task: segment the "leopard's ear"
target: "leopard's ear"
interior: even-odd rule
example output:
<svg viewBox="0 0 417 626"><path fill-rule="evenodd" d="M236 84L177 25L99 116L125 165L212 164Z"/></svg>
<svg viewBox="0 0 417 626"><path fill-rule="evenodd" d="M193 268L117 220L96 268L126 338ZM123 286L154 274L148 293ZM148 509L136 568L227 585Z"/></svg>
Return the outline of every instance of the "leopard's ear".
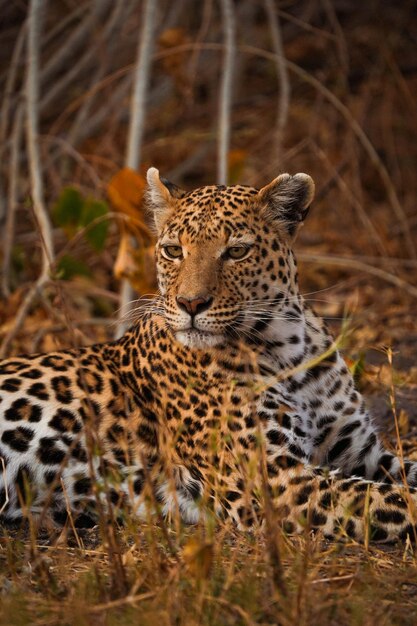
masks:
<svg viewBox="0 0 417 626"><path fill-rule="evenodd" d="M159 172L156 168L152 167L147 170L148 194L148 204L150 209L153 214L155 225L158 232L160 231L167 218L174 208L176 200L181 198L187 193L169 181L159 176Z"/></svg>
<svg viewBox="0 0 417 626"><path fill-rule="evenodd" d="M269 220L279 222L291 237L294 236L300 223L302 223L307 215L309 208L314 196L315 186L314 182L309 175L302 173L298 173L293 176L286 174L282 174L260 190L258 195L265 217Z"/></svg>

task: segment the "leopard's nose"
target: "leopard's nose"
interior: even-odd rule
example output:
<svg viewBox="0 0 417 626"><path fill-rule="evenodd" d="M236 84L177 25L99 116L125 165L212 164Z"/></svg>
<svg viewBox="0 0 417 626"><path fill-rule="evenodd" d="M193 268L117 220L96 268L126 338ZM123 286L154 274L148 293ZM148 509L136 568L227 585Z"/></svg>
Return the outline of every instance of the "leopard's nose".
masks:
<svg viewBox="0 0 417 626"><path fill-rule="evenodd" d="M189 298L181 296L177 296L176 299L179 308L187 312L192 317L208 309L211 305L213 301L213 297L209 296L206 297L202 296L198 296L194 298Z"/></svg>

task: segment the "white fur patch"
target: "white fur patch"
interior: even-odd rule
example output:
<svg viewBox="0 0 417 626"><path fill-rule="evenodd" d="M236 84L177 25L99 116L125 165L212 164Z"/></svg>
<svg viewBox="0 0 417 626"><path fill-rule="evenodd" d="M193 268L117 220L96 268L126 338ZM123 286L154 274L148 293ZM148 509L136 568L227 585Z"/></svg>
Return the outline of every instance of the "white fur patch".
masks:
<svg viewBox="0 0 417 626"><path fill-rule="evenodd" d="M206 332L195 329L190 329L186 330L175 332L175 338L186 347L201 349L207 349L215 347L224 342L224 336Z"/></svg>

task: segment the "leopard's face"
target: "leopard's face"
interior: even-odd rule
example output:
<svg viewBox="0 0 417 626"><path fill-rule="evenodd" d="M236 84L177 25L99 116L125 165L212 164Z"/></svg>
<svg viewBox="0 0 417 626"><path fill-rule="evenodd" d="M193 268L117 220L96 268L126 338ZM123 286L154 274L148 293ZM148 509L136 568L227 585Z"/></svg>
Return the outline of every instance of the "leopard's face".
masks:
<svg viewBox="0 0 417 626"><path fill-rule="evenodd" d="M297 292L296 266L290 246L292 235L288 222L281 219L273 219L270 214L269 188L259 191L251 187L233 186L229 187L209 186L186 193L152 175L150 177L151 199L156 207L161 207L162 194L165 205L162 213L156 209L155 217L159 232L156 253L158 279L166 321L178 341L193 348L212 348L231 339L256 337L258 322L272 311L275 316L286 296Z"/></svg>
<svg viewBox="0 0 417 626"><path fill-rule="evenodd" d="M166 320L180 342L193 347L211 347L224 342L227 338L253 332L253 324L271 303L279 301L284 294L295 289L294 270L291 253L284 238L259 217L256 189L237 187L222 189L213 186L196 190L180 200L174 214L167 219L157 244L157 266L160 290L163 297Z"/></svg>

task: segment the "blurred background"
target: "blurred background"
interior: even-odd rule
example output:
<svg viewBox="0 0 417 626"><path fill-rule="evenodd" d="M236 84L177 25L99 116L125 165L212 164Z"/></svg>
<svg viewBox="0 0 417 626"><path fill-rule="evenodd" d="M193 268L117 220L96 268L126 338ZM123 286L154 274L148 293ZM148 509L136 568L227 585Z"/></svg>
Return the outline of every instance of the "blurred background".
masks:
<svg viewBox="0 0 417 626"><path fill-rule="evenodd" d="M1 276L0 335L2 355L108 339L117 333L119 311L129 299L153 292L152 239L144 221L143 195L145 170L153 164L167 178L188 189L210 183L242 183L260 187L282 172L308 172L317 182L317 198L296 243L301 269L302 290L338 333L347 316L350 331L346 346L354 364L369 365L375 379L382 376L386 355L381 348L392 344L398 368L417 378L416 358L417 236L417 100L417 14L415 2L334 0L51 0L2 0L1 5L0 70L0 182Z"/></svg>

